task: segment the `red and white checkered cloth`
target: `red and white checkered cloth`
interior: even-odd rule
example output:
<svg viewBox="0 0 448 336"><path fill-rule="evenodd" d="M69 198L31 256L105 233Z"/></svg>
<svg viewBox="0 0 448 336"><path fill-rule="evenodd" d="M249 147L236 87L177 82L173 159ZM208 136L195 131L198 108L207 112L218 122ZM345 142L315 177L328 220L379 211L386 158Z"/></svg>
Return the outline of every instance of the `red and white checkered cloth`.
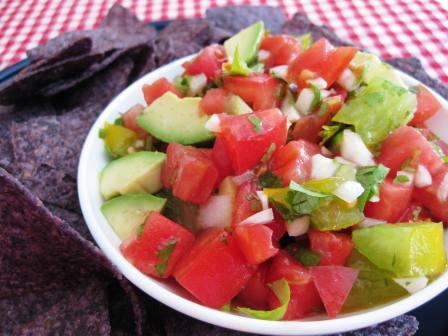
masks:
<svg viewBox="0 0 448 336"><path fill-rule="evenodd" d="M342 37L355 41L366 48L385 57L404 57L413 56L419 58L429 73L448 84L448 5L435 0L283 0L119 0L123 5L131 9L139 18L148 22L162 20L201 16L208 7L244 4L260 5L265 4L281 7L289 18L298 10L306 12L315 23L328 25ZM63 32L96 27L116 0L0 0L0 70L24 58L25 51Z"/></svg>

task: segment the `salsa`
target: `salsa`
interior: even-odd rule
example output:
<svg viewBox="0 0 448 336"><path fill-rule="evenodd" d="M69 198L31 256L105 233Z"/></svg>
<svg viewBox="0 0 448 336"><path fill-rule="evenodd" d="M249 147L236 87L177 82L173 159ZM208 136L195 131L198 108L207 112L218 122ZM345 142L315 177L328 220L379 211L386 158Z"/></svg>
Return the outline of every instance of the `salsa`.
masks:
<svg viewBox="0 0 448 336"><path fill-rule="evenodd" d="M172 278L202 305L266 320L293 320L324 312L332 319L342 312L355 311L393 301L422 289L447 268L443 224L448 222L448 147L425 127L425 121L442 108L439 102L425 86L407 87L393 68L375 56L352 47L335 47L324 38L312 42L310 36L271 35L260 21L220 44L208 46L183 65L184 72L172 80L164 78L143 85L142 92L146 105L133 105L114 122L105 125L100 134L111 160L100 175L100 189L105 200L101 210L121 240L120 250L126 259L146 275L157 278Z"/></svg>

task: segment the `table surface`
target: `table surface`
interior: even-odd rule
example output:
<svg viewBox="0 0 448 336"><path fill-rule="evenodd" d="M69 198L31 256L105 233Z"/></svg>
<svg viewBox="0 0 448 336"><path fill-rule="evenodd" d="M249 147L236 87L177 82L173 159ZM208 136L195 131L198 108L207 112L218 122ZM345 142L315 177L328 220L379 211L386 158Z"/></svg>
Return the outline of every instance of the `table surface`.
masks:
<svg viewBox="0 0 448 336"><path fill-rule="evenodd" d="M448 84L448 5L446 0L291 0L118 0L125 6L131 9L139 18L148 22L185 17L195 17L203 15L208 7L244 4L266 4L281 7L289 18L298 10L305 11L314 22L326 24L335 30L342 37L355 41L364 47L385 57L404 57L413 56L419 58L429 73L444 82ZM0 0L0 70L25 58L25 51L63 32L67 31L92 28L99 23L115 0Z"/></svg>

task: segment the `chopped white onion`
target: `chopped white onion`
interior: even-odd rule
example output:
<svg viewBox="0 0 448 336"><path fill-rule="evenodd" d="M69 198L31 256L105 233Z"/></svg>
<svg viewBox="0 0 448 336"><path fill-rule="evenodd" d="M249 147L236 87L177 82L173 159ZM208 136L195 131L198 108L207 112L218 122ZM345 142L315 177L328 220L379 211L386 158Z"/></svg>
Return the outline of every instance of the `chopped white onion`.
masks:
<svg viewBox="0 0 448 336"><path fill-rule="evenodd" d="M207 78L205 74L201 73L199 74L191 77L190 81L189 82L189 87L191 94L195 96L196 95L202 92L205 87L207 83Z"/></svg>
<svg viewBox="0 0 448 336"><path fill-rule="evenodd" d="M446 173L438 189L437 194L438 199L442 202L446 201L448 198L448 173Z"/></svg>
<svg viewBox="0 0 448 336"><path fill-rule="evenodd" d="M415 183L416 187L421 188L428 186L432 184L432 177L430 173L425 166L421 165L418 165L417 168L415 176Z"/></svg>
<svg viewBox="0 0 448 336"><path fill-rule="evenodd" d="M351 70L347 68L343 72L337 81L337 83L341 86L346 90L350 92L356 89L358 85L358 82L355 75L354 74Z"/></svg>
<svg viewBox="0 0 448 336"><path fill-rule="evenodd" d="M401 170L397 172L396 177L397 178L399 178L399 176L405 176L405 180L407 177L407 181L401 182L399 181L398 183L402 185L412 185L414 182L414 174L410 172L402 170Z"/></svg>
<svg viewBox="0 0 448 336"><path fill-rule="evenodd" d="M424 276L420 276L422 277L402 278L394 278L393 280L399 285L409 292L411 294L415 293L423 289L427 286L428 282L428 278Z"/></svg>
<svg viewBox="0 0 448 336"><path fill-rule="evenodd" d="M287 74L288 66L286 65L278 65L280 66L273 67L270 69L270 73L279 77L286 78Z"/></svg>
<svg viewBox="0 0 448 336"><path fill-rule="evenodd" d="M267 208L269 209L263 210L247 218L240 223L240 225L249 225L266 224L270 223L274 220L274 216L273 212L271 208Z"/></svg>
<svg viewBox="0 0 448 336"><path fill-rule="evenodd" d="M319 77L318 78L308 79L306 82L310 84L314 84L317 88L321 89L325 89L326 88L328 84L327 83L323 78Z"/></svg>
<svg viewBox="0 0 448 336"><path fill-rule="evenodd" d="M324 99L330 96L333 93L329 90L321 90L321 98Z"/></svg>
<svg viewBox="0 0 448 336"><path fill-rule="evenodd" d="M286 116L288 122L293 123L291 122L295 122L301 118L301 117L296 108L291 102L291 98L287 96L283 100L281 108L282 113Z"/></svg>
<svg viewBox="0 0 448 336"><path fill-rule="evenodd" d="M382 224L387 223L383 220L373 218L365 217L363 221L361 223L357 224L358 227L363 228L374 226L380 224Z"/></svg>
<svg viewBox="0 0 448 336"><path fill-rule="evenodd" d="M331 177L335 173L338 168L338 166L333 159L328 158L320 154L314 154L311 159L311 179L321 179Z"/></svg>
<svg viewBox="0 0 448 336"><path fill-rule="evenodd" d="M380 197L378 195L374 195L369 199L369 203L370 202L376 203L380 201Z"/></svg>
<svg viewBox="0 0 448 336"><path fill-rule="evenodd" d="M240 175L232 177L233 182L238 186L246 182L255 178L255 173L251 170L247 170L247 171L243 173Z"/></svg>
<svg viewBox="0 0 448 336"><path fill-rule="evenodd" d="M343 131L343 136L341 146L341 154L343 158L347 160L362 166L374 165L373 155L368 149L359 135L347 129Z"/></svg>
<svg viewBox="0 0 448 336"><path fill-rule="evenodd" d="M200 228L221 227L221 228L225 227L230 226L232 219L232 214L233 200L231 195L212 195L209 199L205 204L201 205L198 212L197 223Z"/></svg>
<svg viewBox="0 0 448 336"><path fill-rule="evenodd" d="M204 126L207 130L211 132L218 133L221 131L221 127L220 120L219 116L217 114L213 114L207 121Z"/></svg>
<svg viewBox="0 0 448 336"><path fill-rule="evenodd" d="M306 114L310 112L311 106L314 98L314 94L311 88L305 88L300 91L300 93L296 102L296 106L298 111L303 114Z"/></svg>
<svg viewBox="0 0 448 336"><path fill-rule="evenodd" d="M268 197L263 191L256 191L256 193L261 203L262 207L263 210L267 210L269 208L269 204Z"/></svg>
<svg viewBox="0 0 448 336"><path fill-rule="evenodd" d="M257 59L261 62L267 60L270 56L270 52L266 50L262 49L261 48L258 52Z"/></svg>
<svg viewBox="0 0 448 336"><path fill-rule="evenodd" d="M355 181L345 181L337 187L337 188L333 193L334 195L348 203L351 203L355 201L364 191L364 189L360 183Z"/></svg>
<svg viewBox="0 0 448 336"><path fill-rule="evenodd" d="M335 161L342 164L349 165L353 165L354 163L343 158L344 157L338 156L336 158L335 156Z"/></svg>
<svg viewBox="0 0 448 336"><path fill-rule="evenodd" d="M296 219L289 223L286 223L286 228L288 235L294 237L302 235L307 233L309 229L310 224L310 220L309 216L303 216Z"/></svg>

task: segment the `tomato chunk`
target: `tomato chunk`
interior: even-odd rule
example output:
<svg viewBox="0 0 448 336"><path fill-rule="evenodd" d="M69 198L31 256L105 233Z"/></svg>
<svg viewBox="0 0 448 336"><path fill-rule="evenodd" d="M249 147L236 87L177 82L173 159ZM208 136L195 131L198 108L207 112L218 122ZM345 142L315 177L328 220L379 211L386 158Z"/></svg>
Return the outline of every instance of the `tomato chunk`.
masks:
<svg viewBox="0 0 448 336"><path fill-rule="evenodd" d="M287 65L301 53L301 49L300 42L295 38L291 36L285 35L269 35L264 37L261 43L260 48L269 52L270 54L268 59L263 63L268 67L272 67L280 65Z"/></svg>
<svg viewBox="0 0 448 336"><path fill-rule="evenodd" d="M284 186L289 186L290 181L301 182L310 179L311 173L311 157L316 154L320 153L320 149L318 145L312 143L304 140L299 140L297 141L291 141L286 145L275 152L269 163L269 168L272 173L280 177Z"/></svg>
<svg viewBox="0 0 448 336"><path fill-rule="evenodd" d="M396 172L401 169L402 165L408 160L415 165L420 164L426 167L432 175L437 173L444 165L443 161L434 151L430 143L419 131L412 127L404 126L397 129L388 136L382 145L380 155L377 160L391 169L390 175L395 176Z"/></svg>
<svg viewBox="0 0 448 336"><path fill-rule="evenodd" d="M235 239L231 234L221 229L209 229L200 234L190 251L181 261L177 266L173 274L178 283L205 305L214 308L220 308L229 302L237 295L250 279L256 270L256 266L251 265L248 263L238 247Z"/></svg>
<svg viewBox="0 0 448 336"><path fill-rule="evenodd" d="M194 242L194 235L178 224L170 220L157 212L152 212L146 221L140 234L128 241L124 242L120 245L120 249L124 256L137 268L144 273L155 277L166 278L170 276L175 266L182 256L189 251Z"/></svg>
<svg viewBox="0 0 448 336"><path fill-rule="evenodd" d="M256 197L257 185L255 181L248 181L238 186L236 195L235 200L233 216L232 222L232 226L235 227L241 222L252 215L262 210L262 205L258 198Z"/></svg>
<svg viewBox="0 0 448 336"><path fill-rule="evenodd" d="M351 268L340 266L315 266L310 268L310 272L318 292L326 310L327 314L330 318L334 318L339 313L353 286L353 285L357 278L358 270Z"/></svg>
<svg viewBox="0 0 448 336"><path fill-rule="evenodd" d="M146 139L149 135L147 131L146 131L137 124L136 118L143 112L144 108L144 106L140 104L136 104L127 111L123 116L123 125L133 131L137 134L139 138L144 139Z"/></svg>
<svg viewBox="0 0 448 336"><path fill-rule="evenodd" d="M221 119L221 133L217 136L222 140L227 153L231 161L234 172L238 175L249 169L253 168L259 163L263 156L273 143L277 149L286 142L287 133L286 118L278 109L272 109L236 116L229 116Z"/></svg>
<svg viewBox="0 0 448 336"><path fill-rule="evenodd" d="M265 225L270 228L271 228L273 232L273 237L272 235L274 247L279 247L279 242L283 235L285 234L286 230L286 223L282 216L277 211L273 210L274 212L274 221Z"/></svg>
<svg viewBox="0 0 448 336"><path fill-rule="evenodd" d="M244 101L252 106L255 111L273 108L279 106L281 102L281 93L283 86L280 80L267 74L256 74L249 76L226 76L223 78L224 88L232 93L241 97Z"/></svg>
<svg viewBox="0 0 448 336"><path fill-rule="evenodd" d="M288 68L288 76L291 81L296 81L301 88L308 85L303 81L307 78L302 78L303 75L302 71L306 70L313 73L317 77L323 78L327 83L327 87L330 87L340 76L345 69L346 69L357 52L357 48L351 47L344 47L334 48L326 39L321 38L305 51L297 56L291 63Z"/></svg>
<svg viewBox="0 0 448 336"><path fill-rule="evenodd" d="M425 86L421 85L417 85L418 90L417 95L417 108L413 118L409 124L416 126L422 126L423 122L431 117L441 108L441 104L437 99Z"/></svg>
<svg viewBox="0 0 448 336"><path fill-rule="evenodd" d="M264 263L259 265L257 270L253 276L249 280L242 290L235 299L236 305L244 307L248 307L253 309L264 310L268 309L268 296L270 291L267 285L266 280L266 276L268 271L269 265L268 263Z"/></svg>
<svg viewBox="0 0 448 336"><path fill-rule="evenodd" d="M214 163L218 170L219 175L218 179L218 183L224 179L225 177L233 175L233 170L231 161L224 145L222 137L217 137L214 144L212 151L212 158Z"/></svg>
<svg viewBox="0 0 448 336"><path fill-rule="evenodd" d="M392 178L387 178L380 186L380 202L367 202L364 213L368 217L384 220L390 223L396 223L401 217L410 204L413 186L398 183L394 183Z"/></svg>
<svg viewBox="0 0 448 336"><path fill-rule="evenodd" d="M196 58L191 61L186 62L182 65L185 69L185 74L194 76L202 73L206 76L209 81L216 78L219 74L221 70L222 65L226 59L224 50L223 46L215 44L207 47L202 50Z"/></svg>
<svg viewBox="0 0 448 336"><path fill-rule="evenodd" d="M423 221L431 221L431 216L428 210L418 203L412 200L410 206L406 209L402 216L399 220L400 223L408 222ZM413 198L415 193L420 194L420 190L415 188L413 192ZM419 196L421 195L417 195L417 197Z"/></svg>
<svg viewBox="0 0 448 336"><path fill-rule="evenodd" d="M170 143L167 149L167 157L166 162L162 170L162 183L167 188L172 188L173 195L183 200L197 204L202 204L209 198L217 183L218 175L218 171L211 158L211 150L197 148L189 146L185 146L174 143Z"/></svg>
<svg viewBox="0 0 448 336"><path fill-rule="evenodd" d="M173 93L179 97L182 97L182 93L167 79L164 76L151 84L144 84L142 88L143 93L145 101L149 106L154 101L169 91Z"/></svg>
<svg viewBox="0 0 448 336"><path fill-rule="evenodd" d="M228 99L229 95L225 89L221 88L214 88L207 91L205 95L201 100L199 106L202 112L209 115L227 112Z"/></svg>
<svg viewBox="0 0 448 336"><path fill-rule="evenodd" d="M259 264L274 256L278 251L278 249L274 247L272 241L273 231L268 227L264 225L240 225L235 228L235 237L240 248L240 249L250 264Z"/></svg>
<svg viewBox="0 0 448 336"><path fill-rule="evenodd" d="M309 231L309 235L311 250L321 253L320 266L332 265L337 265L341 266L345 265L347 259L351 252L353 248L353 244L349 235L341 233L326 232L314 230Z"/></svg>

